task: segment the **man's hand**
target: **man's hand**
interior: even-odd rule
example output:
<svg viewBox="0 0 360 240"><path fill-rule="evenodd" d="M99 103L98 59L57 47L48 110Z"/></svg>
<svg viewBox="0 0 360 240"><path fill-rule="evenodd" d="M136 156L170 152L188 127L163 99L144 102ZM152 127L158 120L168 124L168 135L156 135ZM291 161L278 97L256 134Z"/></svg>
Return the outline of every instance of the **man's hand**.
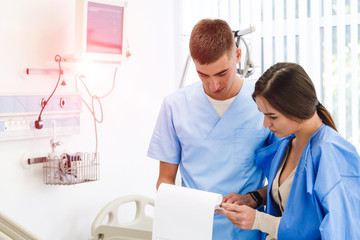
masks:
<svg viewBox="0 0 360 240"><path fill-rule="evenodd" d="M243 195L234 193L230 193L230 194L224 197L223 198L222 204L220 205L222 208L223 203L235 204L240 205L245 205L250 207L255 208L257 203L256 202L250 195L250 194Z"/></svg>
<svg viewBox="0 0 360 240"><path fill-rule="evenodd" d="M222 204L220 204L220 208L221 207L223 203L229 203L233 204L244 205L254 208L257 206L257 202L254 200L250 194L247 194L243 195L234 193L230 193L230 194L224 197L223 198ZM262 205L266 205L267 199L267 186L264 187L256 190L261 196L263 198Z"/></svg>

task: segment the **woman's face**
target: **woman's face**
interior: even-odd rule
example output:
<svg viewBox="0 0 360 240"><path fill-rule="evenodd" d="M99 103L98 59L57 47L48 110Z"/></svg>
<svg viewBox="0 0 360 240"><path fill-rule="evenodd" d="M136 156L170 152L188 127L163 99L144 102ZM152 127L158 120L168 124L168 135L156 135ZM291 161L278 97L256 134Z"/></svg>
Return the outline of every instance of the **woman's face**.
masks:
<svg viewBox="0 0 360 240"><path fill-rule="evenodd" d="M264 117L263 126L270 129L270 131L274 133L276 136L280 138L288 136L294 133L298 130L301 125L301 123L290 119L286 117L282 114L273 108L266 99L260 96L259 96L255 98L255 100L259 110L264 114Z"/></svg>

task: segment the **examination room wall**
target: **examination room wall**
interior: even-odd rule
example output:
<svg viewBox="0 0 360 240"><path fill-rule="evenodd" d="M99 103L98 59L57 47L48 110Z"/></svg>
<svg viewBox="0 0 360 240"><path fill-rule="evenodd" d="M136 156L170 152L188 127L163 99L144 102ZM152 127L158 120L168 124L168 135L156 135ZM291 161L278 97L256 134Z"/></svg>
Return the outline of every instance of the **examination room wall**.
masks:
<svg viewBox="0 0 360 240"><path fill-rule="evenodd" d="M156 180L158 172L158 162L145 156L163 97L175 89L180 79L183 63L179 49L183 46L177 19L179 8L176 1L160 0L128 0L127 33L132 56L121 65L117 72L114 91L101 101L104 117L103 123L98 124L98 151L100 155L100 181L69 185L47 185L43 183L43 171L42 164L34 164L27 168L21 165L27 157L45 156L51 152L50 137L0 141L0 211L36 235L45 240L86 239L90 237L91 224L102 207L115 198L130 194L138 194L154 197ZM75 0L16 0L2 2L0 18L0 91L1 95L23 95L42 94L49 96L56 84L58 74L36 74L28 76L24 73L25 68L50 68L57 69L58 65L54 60L56 54L65 55L74 51ZM95 151L94 120L83 103L80 118L80 134L56 135L62 143L59 150L70 153ZM99 96L106 94L111 88L115 65L96 65L80 70L88 77L84 79L92 93ZM63 63L65 86L60 85L55 94L75 93L75 77L79 66L72 63ZM85 100L91 103L83 87L81 93ZM98 115L100 106L95 104Z"/></svg>

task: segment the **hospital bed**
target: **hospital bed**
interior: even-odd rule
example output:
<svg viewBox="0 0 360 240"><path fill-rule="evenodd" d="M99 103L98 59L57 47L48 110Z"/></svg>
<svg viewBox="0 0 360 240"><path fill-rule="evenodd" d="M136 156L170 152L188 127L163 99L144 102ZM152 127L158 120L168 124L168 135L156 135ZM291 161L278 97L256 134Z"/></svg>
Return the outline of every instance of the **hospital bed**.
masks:
<svg viewBox="0 0 360 240"><path fill-rule="evenodd" d="M145 208L149 205L154 208L155 200L150 198L139 195L127 195L129 196L120 197L110 202L99 212L92 225L91 230L91 238L88 240L139 240L152 239L152 232L153 218L145 214ZM135 218L131 221L124 223L119 224L118 217L119 207L124 204L134 202L136 203L136 211Z"/></svg>
<svg viewBox="0 0 360 240"><path fill-rule="evenodd" d="M40 238L34 235L17 223L4 214L0 212L0 239L3 240L36 240L40 239Z"/></svg>

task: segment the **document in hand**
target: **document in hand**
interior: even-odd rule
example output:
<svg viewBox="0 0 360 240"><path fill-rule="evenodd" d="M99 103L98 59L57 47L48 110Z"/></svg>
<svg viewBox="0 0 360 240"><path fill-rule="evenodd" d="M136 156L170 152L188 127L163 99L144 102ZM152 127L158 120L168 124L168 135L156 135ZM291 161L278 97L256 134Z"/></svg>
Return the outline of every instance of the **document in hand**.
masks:
<svg viewBox="0 0 360 240"><path fill-rule="evenodd" d="M200 240L211 240L212 236L213 220L215 207L221 203L222 199L222 195L220 194L193 189L184 187L166 184L162 183L159 188L156 198L155 205L152 240Z"/></svg>

